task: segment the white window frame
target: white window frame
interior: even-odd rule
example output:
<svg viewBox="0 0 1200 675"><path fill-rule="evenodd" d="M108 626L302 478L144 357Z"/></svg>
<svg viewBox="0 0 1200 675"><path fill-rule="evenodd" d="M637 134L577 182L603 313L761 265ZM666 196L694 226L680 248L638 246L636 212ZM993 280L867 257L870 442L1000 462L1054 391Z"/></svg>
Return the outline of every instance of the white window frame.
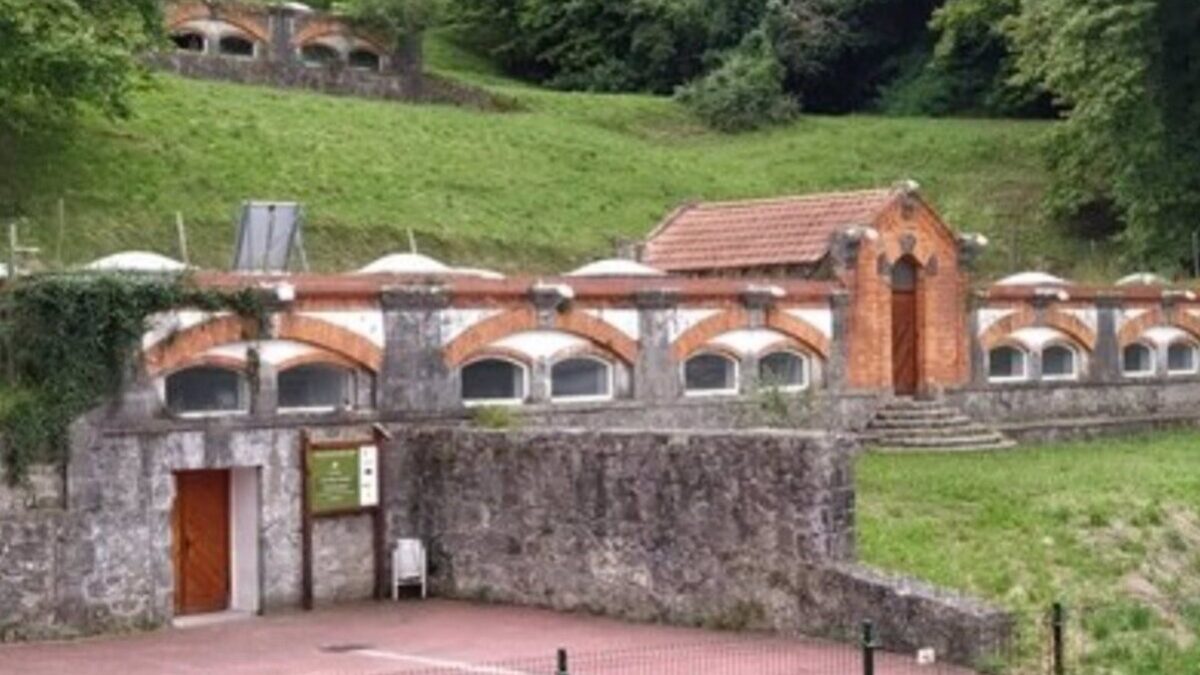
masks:
<svg viewBox="0 0 1200 675"><path fill-rule="evenodd" d="M332 64L340 63L345 60L345 55L339 50L332 46L322 42L312 42L296 47L294 56L304 67L311 68L318 68L327 67ZM329 62L310 61L304 57L304 50L310 47L322 47L330 50L336 57L333 61Z"/></svg>
<svg viewBox="0 0 1200 675"><path fill-rule="evenodd" d="M318 366L340 370L348 378L351 400L347 410L357 410L359 407L357 386L359 374L356 369L338 364L321 361L303 363L277 372L275 376L276 398L280 400L280 377L286 372L300 368ZM277 409L280 414L330 413L339 410L339 406L300 406L286 407L280 404Z"/></svg>
<svg viewBox="0 0 1200 675"><path fill-rule="evenodd" d="M158 378L155 384L159 398L165 410L172 416L184 419L201 419L206 418L249 416L253 403L250 399L251 393L249 379L244 371L222 366L200 363L179 368ZM209 368L227 371L238 375L239 397L245 403L237 409L205 411L176 411L171 409L167 396L167 380L172 376L190 370L201 368Z"/></svg>
<svg viewBox="0 0 1200 675"><path fill-rule="evenodd" d="M175 51L179 52L197 54L208 54L210 41L208 36L202 31L185 29L171 32L168 37L174 42L174 38L189 36L195 36L200 38L201 42L201 49L197 51L184 49L176 44Z"/></svg>
<svg viewBox="0 0 1200 675"><path fill-rule="evenodd" d="M1157 350L1154 346L1143 341L1138 340L1127 344L1121 347L1120 362L1121 373L1123 377L1139 379L1152 378L1156 376L1158 367ZM1130 371L1126 367L1125 351L1134 346L1139 346L1148 352L1150 359L1150 366L1148 370L1140 371Z"/></svg>
<svg viewBox="0 0 1200 675"><path fill-rule="evenodd" d="M1042 364L1042 372L1041 379L1047 381L1073 381L1079 378L1081 370L1081 352L1073 345L1063 342L1052 342L1043 346L1041 350ZM1046 351L1053 348L1060 348L1069 351L1072 355L1072 371L1068 374L1046 374L1045 369L1045 355Z"/></svg>
<svg viewBox="0 0 1200 675"><path fill-rule="evenodd" d="M762 362L767 358L779 354L785 354L794 356L800 359L803 364L802 373L803 377L800 384L781 385L774 385L759 383L760 387L782 392L796 392L806 390L811 386L812 376L812 367L813 359L805 352L795 349L773 349L761 354L757 359L758 373L761 381L762 369Z"/></svg>
<svg viewBox="0 0 1200 675"><path fill-rule="evenodd" d="M1200 344L1193 340L1188 338L1182 338L1169 342L1166 347L1166 367L1168 376L1175 377L1194 375L1200 372ZM1192 368L1187 370L1170 369L1170 349L1177 346L1184 346L1192 351Z"/></svg>
<svg viewBox="0 0 1200 675"><path fill-rule="evenodd" d="M515 359L502 356L490 355L484 355L464 363L458 369L459 398L465 407L508 406L517 406L524 405L530 394L530 370L529 366ZM519 398L467 399L463 396L463 384L462 379L464 372L468 367L486 361L499 361L508 363L518 368L520 372L523 396Z"/></svg>
<svg viewBox="0 0 1200 675"><path fill-rule="evenodd" d="M680 364L680 373L685 397L737 396L740 392L741 375L739 360L722 353L714 351L699 351L691 355ZM712 356L720 358L732 364L733 368L732 384L730 388L705 390L692 390L687 387L687 365L691 360L703 356Z"/></svg>
<svg viewBox="0 0 1200 675"><path fill-rule="evenodd" d="M560 358L552 362L549 369L549 386L551 402L592 402L609 401L615 399L615 365L609 361L599 357L590 355L575 355ZM592 361L600 364L606 369L607 389L608 393L603 395L554 396L553 392L554 388L553 373L555 367L561 363L574 360L583 360Z"/></svg>
<svg viewBox="0 0 1200 675"><path fill-rule="evenodd" d="M994 346L988 350L986 356L986 369L988 381L992 383L1015 383L1028 381L1029 377L1029 351L1021 346L1007 343ZM1000 349L1013 349L1021 355L1021 373L1017 375L995 376L991 375L991 371L992 353Z"/></svg>

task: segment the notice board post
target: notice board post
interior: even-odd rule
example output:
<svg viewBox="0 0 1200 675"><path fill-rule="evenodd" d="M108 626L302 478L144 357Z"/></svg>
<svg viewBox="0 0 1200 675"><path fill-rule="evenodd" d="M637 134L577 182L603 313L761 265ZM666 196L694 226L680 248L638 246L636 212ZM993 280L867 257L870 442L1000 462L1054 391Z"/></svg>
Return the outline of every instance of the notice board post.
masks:
<svg viewBox="0 0 1200 675"><path fill-rule="evenodd" d="M364 438L315 442L307 430L301 434L300 463L302 477L301 494L302 528L302 604L305 610L312 610L314 603L313 537L314 523L317 519L344 517L370 514L373 520L374 596L379 600L387 597L387 576L385 568L385 537L386 527L382 490L383 459L381 434L377 429L371 438Z"/></svg>

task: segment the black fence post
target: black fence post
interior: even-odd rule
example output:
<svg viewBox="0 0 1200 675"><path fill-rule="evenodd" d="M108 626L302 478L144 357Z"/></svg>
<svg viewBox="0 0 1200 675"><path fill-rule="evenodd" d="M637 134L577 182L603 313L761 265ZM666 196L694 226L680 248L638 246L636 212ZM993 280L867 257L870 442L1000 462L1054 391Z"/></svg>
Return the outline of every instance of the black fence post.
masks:
<svg viewBox="0 0 1200 675"><path fill-rule="evenodd" d="M567 649L561 648L557 650L557 658L556 675L569 675Z"/></svg>
<svg viewBox="0 0 1200 675"><path fill-rule="evenodd" d="M1053 675L1065 675L1066 671L1064 653L1064 609L1061 602L1055 602L1052 606L1051 626L1053 655Z"/></svg>
<svg viewBox="0 0 1200 675"><path fill-rule="evenodd" d="M874 626L872 621L868 620L862 623L862 653L863 675L875 675L875 651L878 646L875 640Z"/></svg>

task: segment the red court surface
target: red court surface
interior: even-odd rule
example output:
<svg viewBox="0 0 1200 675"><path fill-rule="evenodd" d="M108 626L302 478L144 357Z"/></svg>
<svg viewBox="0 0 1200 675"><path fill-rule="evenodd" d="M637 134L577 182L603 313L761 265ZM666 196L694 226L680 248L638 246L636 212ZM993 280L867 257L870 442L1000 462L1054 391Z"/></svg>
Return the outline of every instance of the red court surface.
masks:
<svg viewBox="0 0 1200 675"><path fill-rule="evenodd" d="M157 675L166 673L303 674L556 675L555 649L568 649L568 673L575 675L681 675L699 673L718 675L855 675L864 672L858 648L804 638L751 635L631 623L583 615L532 609L433 600L355 605L136 635L65 642L0 646L0 673L31 675L72 674ZM879 654L875 672L882 675L932 675L968 673L945 665L917 666L910 657Z"/></svg>

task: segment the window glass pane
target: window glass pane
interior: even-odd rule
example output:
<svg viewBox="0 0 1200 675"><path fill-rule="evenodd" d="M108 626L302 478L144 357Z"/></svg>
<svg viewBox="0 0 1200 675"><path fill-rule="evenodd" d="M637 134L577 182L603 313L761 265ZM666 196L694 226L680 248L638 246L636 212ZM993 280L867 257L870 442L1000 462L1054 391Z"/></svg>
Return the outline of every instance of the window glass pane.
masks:
<svg viewBox="0 0 1200 675"><path fill-rule="evenodd" d="M1022 377L1025 371L1024 362L1024 353L1017 349L1010 347L1000 347L989 351L989 377L997 378L1010 377Z"/></svg>
<svg viewBox="0 0 1200 675"><path fill-rule="evenodd" d="M219 50L221 54L237 56L254 56L254 45L251 41L238 37L230 36L222 38L219 43Z"/></svg>
<svg viewBox="0 0 1200 675"><path fill-rule="evenodd" d="M608 396L610 387L610 366L594 359L577 358L561 361L553 366L551 374L551 397Z"/></svg>
<svg viewBox="0 0 1200 675"><path fill-rule="evenodd" d="M307 64L312 65L324 65L333 63L339 61L339 55L337 51L328 46L320 44L311 44L303 47L301 51L302 60Z"/></svg>
<svg viewBox="0 0 1200 675"><path fill-rule="evenodd" d="M205 41L202 35L194 33L172 34L171 39L179 50L197 52L203 52Z"/></svg>
<svg viewBox="0 0 1200 675"><path fill-rule="evenodd" d="M769 387L784 387L801 386L806 383L805 360L797 354L786 352L778 352L767 355L760 360L759 369L760 384Z"/></svg>
<svg viewBox="0 0 1200 675"><path fill-rule="evenodd" d="M706 354L694 357L688 360L685 365L685 385L687 390L694 391L730 390L735 388L733 363L729 359L716 355Z"/></svg>
<svg viewBox="0 0 1200 675"><path fill-rule="evenodd" d="M345 369L333 366L316 364L295 367L282 372L278 376L279 408L323 408L350 407L352 403L351 389L352 379L351 373Z"/></svg>
<svg viewBox="0 0 1200 675"><path fill-rule="evenodd" d="M1044 350L1042 356L1042 368L1043 376L1052 376L1067 377L1075 374L1075 352L1069 348L1061 346L1051 346Z"/></svg>
<svg viewBox="0 0 1200 675"><path fill-rule="evenodd" d="M1193 345L1185 343L1178 343L1170 345L1168 352L1168 367L1171 372L1194 372L1196 369L1196 349Z"/></svg>
<svg viewBox="0 0 1200 675"><path fill-rule="evenodd" d="M1151 372L1153 369L1153 358L1151 350L1143 344L1131 344L1124 348L1123 353L1123 368L1126 373L1136 373Z"/></svg>
<svg viewBox="0 0 1200 675"><path fill-rule="evenodd" d="M239 373L224 369L212 367L197 367L178 372L167 377L166 384L167 407L176 413L195 412L238 411L244 409L242 379Z"/></svg>
<svg viewBox="0 0 1200 675"><path fill-rule="evenodd" d="M356 50L349 53L348 60L350 67L358 69L377 71L380 66L380 57L376 54L370 51L364 50Z"/></svg>
<svg viewBox="0 0 1200 675"><path fill-rule="evenodd" d="M462 396L464 400L483 400L496 399L507 400L524 398L524 389L523 372L520 367L510 362L497 359L488 359L473 363L463 368L461 375L462 381Z"/></svg>

